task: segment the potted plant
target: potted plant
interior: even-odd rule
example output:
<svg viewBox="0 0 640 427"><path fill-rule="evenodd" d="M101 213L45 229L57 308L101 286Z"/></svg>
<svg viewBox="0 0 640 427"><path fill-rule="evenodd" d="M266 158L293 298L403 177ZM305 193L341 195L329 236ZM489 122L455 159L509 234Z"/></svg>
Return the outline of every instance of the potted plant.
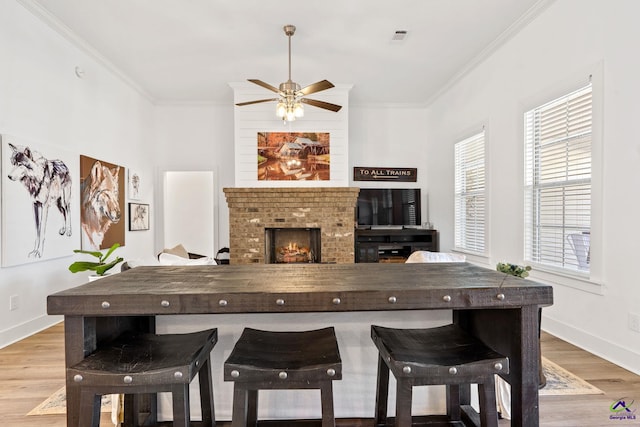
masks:
<svg viewBox="0 0 640 427"><path fill-rule="evenodd" d="M522 266L515 264L504 262L499 262L496 267L496 270L500 272L523 278L527 277L531 268L530 266Z"/></svg>
<svg viewBox="0 0 640 427"><path fill-rule="evenodd" d="M112 254L120 245L119 243L114 243L104 254L100 251L74 250L74 253L78 253L87 254L97 258L97 261L76 261L69 266L69 270L73 273L84 271L94 271L96 276L101 277L105 275L107 271L123 260L123 258L118 257L108 262L107 261Z"/></svg>

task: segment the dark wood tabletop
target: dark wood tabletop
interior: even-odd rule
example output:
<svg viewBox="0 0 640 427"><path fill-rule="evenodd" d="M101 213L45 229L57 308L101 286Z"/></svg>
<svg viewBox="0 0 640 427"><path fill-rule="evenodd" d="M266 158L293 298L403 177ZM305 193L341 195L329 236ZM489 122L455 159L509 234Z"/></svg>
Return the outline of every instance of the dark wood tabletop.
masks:
<svg viewBox="0 0 640 427"><path fill-rule="evenodd" d="M407 264L294 264L280 265L139 267L52 295L48 297L48 314L87 315L241 313L431 309L504 308L531 305L543 306L552 304L552 287L465 263Z"/></svg>

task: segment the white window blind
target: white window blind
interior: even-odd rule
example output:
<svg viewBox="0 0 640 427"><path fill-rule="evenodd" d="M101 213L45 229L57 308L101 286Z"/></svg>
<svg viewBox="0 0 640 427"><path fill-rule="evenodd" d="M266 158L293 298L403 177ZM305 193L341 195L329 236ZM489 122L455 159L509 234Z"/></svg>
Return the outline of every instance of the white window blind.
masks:
<svg viewBox="0 0 640 427"><path fill-rule="evenodd" d="M485 250L485 211L486 203L485 180L485 131L482 132L455 144L455 193L454 197L455 203L455 246L459 249L483 254Z"/></svg>
<svg viewBox="0 0 640 427"><path fill-rule="evenodd" d="M578 90L525 113L525 256L528 261L571 271L589 272L590 261L591 185L592 86L590 84Z"/></svg>

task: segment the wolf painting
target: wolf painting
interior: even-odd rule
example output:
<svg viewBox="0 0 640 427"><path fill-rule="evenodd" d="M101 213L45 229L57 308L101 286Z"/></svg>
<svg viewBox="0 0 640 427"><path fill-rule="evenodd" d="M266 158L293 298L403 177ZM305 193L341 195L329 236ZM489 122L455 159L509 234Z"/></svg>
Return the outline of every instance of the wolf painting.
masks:
<svg viewBox="0 0 640 427"><path fill-rule="evenodd" d="M92 163L89 173L82 179L81 189L82 245L83 249L90 250L98 250L108 246L103 244L105 235L112 225L119 223L122 215L120 196L121 189L120 174L120 166L103 164L100 160L96 160Z"/></svg>
<svg viewBox="0 0 640 427"><path fill-rule="evenodd" d="M80 244L79 219L79 167L77 154L66 149L63 142L51 144L2 133L0 137L0 193L2 202L0 204L0 218L1 266L6 267L39 262L71 255Z"/></svg>
<svg viewBox="0 0 640 427"><path fill-rule="evenodd" d="M62 160L48 160L39 153L26 146L16 146L8 143L11 150L10 161L12 168L7 175L10 180L21 183L29 193L33 206L34 227L36 236L33 250L29 253L29 257L39 258L43 256L49 207L55 206L62 217L62 225L58 231L59 235L72 236L70 209L72 189L72 179L67 165Z"/></svg>

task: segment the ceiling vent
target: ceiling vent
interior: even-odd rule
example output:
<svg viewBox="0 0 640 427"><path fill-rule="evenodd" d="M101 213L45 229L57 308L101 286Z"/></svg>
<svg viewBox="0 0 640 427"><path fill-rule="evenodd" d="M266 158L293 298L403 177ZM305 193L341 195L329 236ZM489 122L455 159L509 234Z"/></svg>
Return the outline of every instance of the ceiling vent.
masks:
<svg viewBox="0 0 640 427"><path fill-rule="evenodd" d="M408 32L407 30L396 30L392 38L392 41L403 41L406 39Z"/></svg>

